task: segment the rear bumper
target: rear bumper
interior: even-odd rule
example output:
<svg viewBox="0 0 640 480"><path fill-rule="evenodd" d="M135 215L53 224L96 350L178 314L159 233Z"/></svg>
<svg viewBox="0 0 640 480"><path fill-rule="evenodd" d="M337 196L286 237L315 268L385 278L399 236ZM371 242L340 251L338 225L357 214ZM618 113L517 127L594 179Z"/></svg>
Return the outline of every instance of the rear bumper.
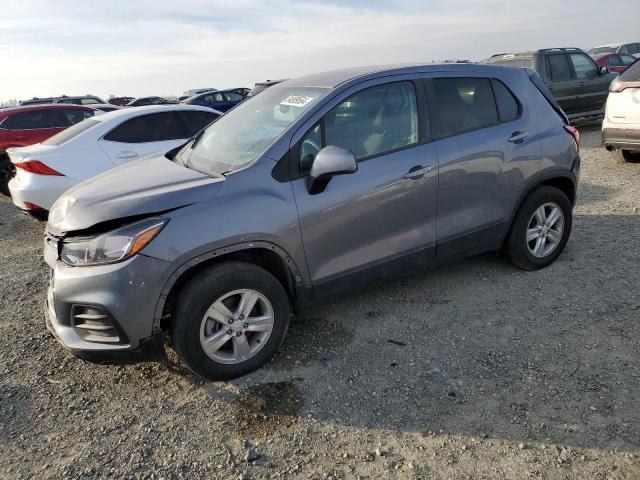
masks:
<svg viewBox="0 0 640 480"><path fill-rule="evenodd" d="M65 176L56 176L40 175L26 172L18 171L15 177L10 180L8 184L13 203L19 208L23 210L32 210L26 205L29 203L48 211L56 200L67 190L77 184L77 181Z"/></svg>
<svg viewBox="0 0 640 480"><path fill-rule="evenodd" d="M605 127L602 131L602 144L608 149L620 149L636 151L640 151L640 128L617 128Z"/></svg>

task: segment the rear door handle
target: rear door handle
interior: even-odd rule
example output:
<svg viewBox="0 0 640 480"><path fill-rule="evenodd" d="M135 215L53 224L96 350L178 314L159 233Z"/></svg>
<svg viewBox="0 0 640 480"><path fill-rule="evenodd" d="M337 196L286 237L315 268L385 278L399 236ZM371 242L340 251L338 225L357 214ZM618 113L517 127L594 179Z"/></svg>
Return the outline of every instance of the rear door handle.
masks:
<svg viewBox="0 0 640 480"><path fill-rule="evenodd" d="M520 143L525 139L528 137L528 132L521 132L517 131L512 134L508 139L509 142L514 143Z"/></svg>
<svg viewBox="0 0 640 480"><path fill-rule="evenodd" d="M123 151L115 155L116 158L126 159L129 158L134 158L138 156L138 155L136 152L132 151Z"/></svg>
<svg viewBox="0 0 640 480"><path fill-rule="evenodd" d="M405 179L417 179L428 173L436 167L432 165L425 167L419 165L411 168L404 176Z"/></svg>

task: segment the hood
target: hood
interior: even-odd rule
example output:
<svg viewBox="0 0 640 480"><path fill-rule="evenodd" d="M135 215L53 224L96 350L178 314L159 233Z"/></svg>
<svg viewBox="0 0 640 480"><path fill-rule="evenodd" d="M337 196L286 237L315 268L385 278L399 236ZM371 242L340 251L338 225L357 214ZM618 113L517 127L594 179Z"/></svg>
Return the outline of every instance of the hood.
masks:
<svg viewBox="0 0 640 480"><path fill-rule="evenodd" d="M50 210L47 230L54 235L60 235L66 232L86 229L100 223L127 217L151 214L178 208L213 198L224 181L224 177L211 177L175 163L162 155L157 155L122 165L83 182L68 190L58 199Z"/></svg>

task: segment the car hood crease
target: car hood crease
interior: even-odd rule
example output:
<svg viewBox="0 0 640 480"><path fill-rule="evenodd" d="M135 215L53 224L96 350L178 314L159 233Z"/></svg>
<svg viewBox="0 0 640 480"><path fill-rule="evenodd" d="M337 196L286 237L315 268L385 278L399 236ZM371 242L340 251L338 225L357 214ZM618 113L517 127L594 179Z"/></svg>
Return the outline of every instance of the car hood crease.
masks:
<svg viewBox="0 0 640 480"><path fill-rule="evenodd" d="M57 234L86 229L102 222L165 211L207 200L215 196L225 177L211 177L204 174L187 168L159 155L136 161L120 166L81 183L67 191L53 206L49 214L49 219L47 228L50 233Z"/></svg>

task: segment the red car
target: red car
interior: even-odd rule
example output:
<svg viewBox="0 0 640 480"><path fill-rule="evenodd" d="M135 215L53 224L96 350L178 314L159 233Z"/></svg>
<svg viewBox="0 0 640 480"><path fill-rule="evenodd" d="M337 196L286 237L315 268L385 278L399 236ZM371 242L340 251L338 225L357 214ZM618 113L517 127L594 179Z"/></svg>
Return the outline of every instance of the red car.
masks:
<svg viewBox="0 0 640 480"><path fill-rule="evenodd" d="M592 57L596 62L599 67L607 67L609 71L617 73L622 73L626 68L638 59L632 55L623 53L604 53L595 55Z"/></svg>
<svg viewBox="0 0 640 480"><path fill-rule="evenodd" d="M66 104L47 104L34 106L22 106L0 110L0 192L9 196L8 183L14 174L14 168L6 152L7 148L26 146L41 142L69 127L87 118L94 116L95 112L93 108L83 106Z"/></svg>

